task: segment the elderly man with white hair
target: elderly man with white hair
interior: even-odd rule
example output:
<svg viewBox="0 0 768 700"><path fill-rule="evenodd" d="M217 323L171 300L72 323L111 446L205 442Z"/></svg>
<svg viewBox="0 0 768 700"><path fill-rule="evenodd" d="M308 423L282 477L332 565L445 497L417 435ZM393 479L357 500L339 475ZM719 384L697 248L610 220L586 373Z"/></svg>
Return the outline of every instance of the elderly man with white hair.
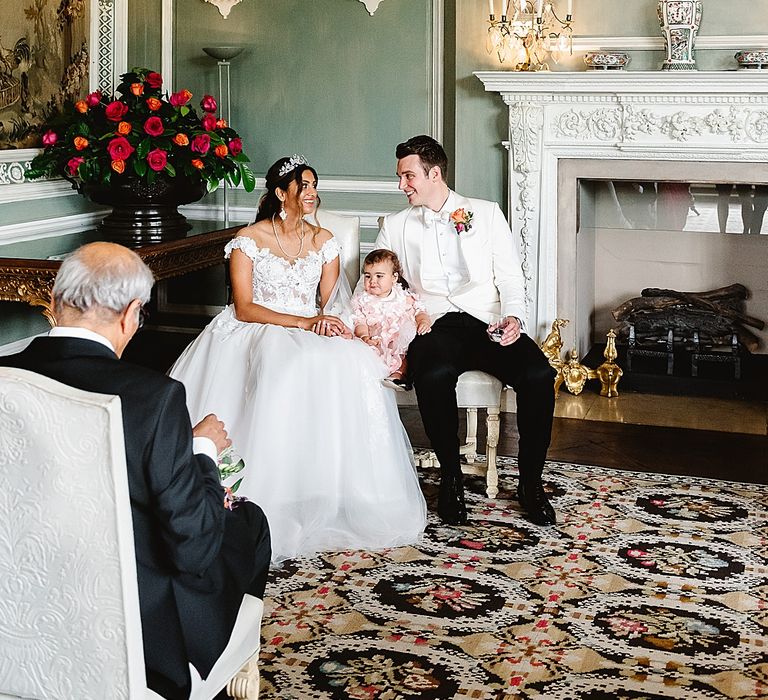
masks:
<svg viewBox="0 0 768 700"><path fill-rule="evenodd" d="M152 273L135 252L115 244L100 242L83 246L63 262L53 289L53 309L57 324L46 337L36 338L22 353L0 358L0 364L33 371L82 390L117 395L121 398L129 486L133 520L147 682L149 687L167 698L187 698L190 690L189 663L205 678L226 645L244 594L262 598L270 559L269 530L262 510L251 502L240 503L234 510L225 509L215 456L230 443L223 423L210 414L193 428L186 409L184 385L160 373L119 360L125 347L143 323L143 306L149 301L153 280Z"/></svg>

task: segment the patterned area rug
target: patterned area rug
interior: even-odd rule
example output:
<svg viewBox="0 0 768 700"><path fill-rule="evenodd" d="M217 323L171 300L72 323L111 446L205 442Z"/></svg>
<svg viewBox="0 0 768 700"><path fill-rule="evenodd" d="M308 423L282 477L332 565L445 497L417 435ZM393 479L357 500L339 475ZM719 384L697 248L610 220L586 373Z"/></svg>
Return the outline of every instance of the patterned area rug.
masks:
<svg viewBox="0 0 768 700"><path fill-rule="evenodd" d="M470 524L462 527L442 526L434 512L437 472L429 469L421 481L431 509L428 529L419 545L376 552L343 552L287 562L270 578L262 631L261 699L374 700L416 700L524 698L554 700L630 700L768 697L768 488L758 485L627 472L561 463L547 463L544 482L561 520L557 527L538 527L523 519L513 495L517 472L514 458L500 458L500 483L507 487L496 500L486 499L482 480L466 479Z"/></svg>

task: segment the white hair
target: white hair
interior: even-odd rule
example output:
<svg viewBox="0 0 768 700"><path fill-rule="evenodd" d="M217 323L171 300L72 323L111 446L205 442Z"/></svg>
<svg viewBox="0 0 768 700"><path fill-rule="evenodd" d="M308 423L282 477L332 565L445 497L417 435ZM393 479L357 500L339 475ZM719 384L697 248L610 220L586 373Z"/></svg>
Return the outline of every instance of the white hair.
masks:
<svg viewBox="0 0 768 700"><path fill-rule="evenodd" d="M153 273L135 252L126 249L127 255L117 255L111 258L91 256L84 252L85 245L64 260L57 274L52 292L55 307L63 305L85 312L92 310L108 309L118 313L124 310L134 299L139 299L143 305L149 301L154 280Z"/></svg>

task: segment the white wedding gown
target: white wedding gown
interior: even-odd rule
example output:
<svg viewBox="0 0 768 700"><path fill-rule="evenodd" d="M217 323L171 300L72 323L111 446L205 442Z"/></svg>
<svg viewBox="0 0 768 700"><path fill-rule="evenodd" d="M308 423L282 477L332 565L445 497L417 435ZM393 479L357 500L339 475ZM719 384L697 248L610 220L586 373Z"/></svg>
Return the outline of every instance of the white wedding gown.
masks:
<svg viewBox="0 0 768 700"><path fill-rule="evenodd" d="M375 549L414 543L426 525L426 507L413 463L410 444L398 415L394 393L380 383L387 370L375 351L361 341L323 336L299 329L238 321L230 305L188 346L169 373L186 386L188 408L193 424L212 412L225 422L234 450L246 461L238 493L262 506L270 525L274 561L330 550L349 549ZM316 315L316 294L323 264L339 256L339 247L334 239L292 263L256 245L250 237L238 236L225 247L227 258L238 248L253 261L253 302L277 311L308 317Z"/></svg>

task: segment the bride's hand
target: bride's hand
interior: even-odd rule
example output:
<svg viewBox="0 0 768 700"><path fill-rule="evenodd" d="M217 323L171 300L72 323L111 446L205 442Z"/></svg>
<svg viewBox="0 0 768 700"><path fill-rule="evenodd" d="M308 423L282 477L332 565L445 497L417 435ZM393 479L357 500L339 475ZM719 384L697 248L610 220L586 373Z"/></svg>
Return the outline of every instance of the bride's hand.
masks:
<svg viewBox="0 0 768 700"><path fill-rule="evenodd" d="M328 336L344 336L350 332L341 320L334 316L322 314L306 319L306 325L301 325L305 330L309 330L319 335Z"/></svg>

